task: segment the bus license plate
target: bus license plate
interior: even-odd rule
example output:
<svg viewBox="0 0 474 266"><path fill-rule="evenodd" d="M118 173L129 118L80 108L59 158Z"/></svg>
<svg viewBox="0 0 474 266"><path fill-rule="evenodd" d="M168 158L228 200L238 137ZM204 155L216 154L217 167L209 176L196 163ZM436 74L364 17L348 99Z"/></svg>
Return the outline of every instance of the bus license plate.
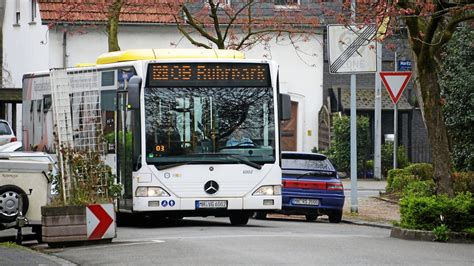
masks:
<svg viewBox="0 0 474 266"><path fill-rule="evenodd" d="M223 200L219 201L220 200L215 201L209 200L205 200L207 201L196 201L196 209L209 208L217 209L218 208L227 208L227 201Z"/></svg>
<svg viewBox="0 0 474 266"><path fill-rule="evenodd" d="M292 203L295 205L307 205L318 206L319 204L319 200L317 199L304 199L296 198L292 200Z"/></svg>

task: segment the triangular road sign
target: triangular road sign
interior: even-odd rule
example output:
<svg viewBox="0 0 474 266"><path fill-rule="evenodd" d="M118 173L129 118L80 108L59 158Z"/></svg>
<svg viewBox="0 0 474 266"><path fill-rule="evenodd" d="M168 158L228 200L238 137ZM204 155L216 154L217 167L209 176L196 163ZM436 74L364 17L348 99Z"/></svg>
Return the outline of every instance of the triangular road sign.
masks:
<svg viewBox="0 0 474 266"><path fill-rule="evenodd" d="M394 104L398 104L397 103L411 76L411 72L380 72L380 75L383 82L386 88L389 93Z"/></svg>

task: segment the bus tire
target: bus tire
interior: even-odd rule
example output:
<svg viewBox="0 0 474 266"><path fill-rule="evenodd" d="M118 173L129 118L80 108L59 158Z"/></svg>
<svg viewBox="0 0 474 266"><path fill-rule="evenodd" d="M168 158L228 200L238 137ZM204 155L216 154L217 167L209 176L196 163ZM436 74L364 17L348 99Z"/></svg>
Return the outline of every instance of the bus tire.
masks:
<svg viewBox="0 0 474 266"><path fill-rule="evenodd" d="M247 214L232 214L234 215L230 215L229 218L232 226L233 225L246 225L248 223L249 219L249 215Z"/></svg>
<svg viewBox="0 0 474 266"><path fill-rule="evenodd" d="M18 214L18 200L21 196L23 200L23 208L22 212L24 216L28 210L29 204L28 197L24 191L20 188L16 186L12 185L6 185L0 187L0 222L4 222L6 223L15 221Z"/></svg>

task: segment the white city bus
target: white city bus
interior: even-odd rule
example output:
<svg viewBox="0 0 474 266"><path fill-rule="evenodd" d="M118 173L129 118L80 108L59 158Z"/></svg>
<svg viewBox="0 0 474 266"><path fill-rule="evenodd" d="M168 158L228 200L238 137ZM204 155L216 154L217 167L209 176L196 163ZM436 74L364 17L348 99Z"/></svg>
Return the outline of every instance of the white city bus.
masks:
<svg viewBox="0 0 474 266"><path fill-rule="evenodd" d="M87 106L98 106L103 134L108 143L106 160L117 176L117 181L123 185L123 192L117 207L118 213L180 218L186 216L220 216L229 217L232 224L247 224L251 212L259 210L273 210L281 208L281 185L279 121L289 114L289 96L280 94L278 83L278 65L270 60L245 59L242 52L228 50L131 50L104 54L97 59L96 65L64 69L62 76L52 71L25 74L23 78L23 143L26 150L53 151L53 137L54 111L52 89L65 85L69 100L63 100L71 112L72 139L76 147L84 143L84 135L80 130L90 114L84 111ZM243 131L247 142L232 146L227 145L238 129Z"/></svg>

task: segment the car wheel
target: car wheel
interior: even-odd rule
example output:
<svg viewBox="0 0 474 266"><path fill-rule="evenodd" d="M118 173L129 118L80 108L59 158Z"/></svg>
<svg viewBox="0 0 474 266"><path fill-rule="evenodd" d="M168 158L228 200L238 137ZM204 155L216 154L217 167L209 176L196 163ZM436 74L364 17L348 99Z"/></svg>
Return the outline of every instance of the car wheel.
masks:
<svg viewBox="0 0 474 266"><path fill-rule="evenodd" d="M318 217L318 215L316 214L306 214L305 216L307 221L316 221Z"/></svg>
<svg viewBox="0 0 474 266"><path fill-rule="evenodd" d="M248 223L249 219L249 215L245 214L237 214L235 215L230 215L229 218L232 225L246 225Z"/></svg>
<svg viewBox="0 0 474 266"><path fill-rule="evenodd" d="M331 223L340 223L342 219L342 210L332 210L334 211L330 211L328 215L330 224Z"/></svg>
<svg viewBox="0 0 474 266"><path fill-rule="evenodd" d="M267 213L266 212L258 211L256 213L255 211L254 218L257 219L262 220L266 219L267 215Z"/></svg>
<svg viewBox="0 0 474 266"><path fill-rule="evenodd" d="M23 203L23 208L22 212L24 216L28 209L29 203L28 198L26 194L23 190L16 186L12 185L7 185L0 187L0 222L11 222L15 221L18 214L18 210L19 198L22 197Z"/></svg>

